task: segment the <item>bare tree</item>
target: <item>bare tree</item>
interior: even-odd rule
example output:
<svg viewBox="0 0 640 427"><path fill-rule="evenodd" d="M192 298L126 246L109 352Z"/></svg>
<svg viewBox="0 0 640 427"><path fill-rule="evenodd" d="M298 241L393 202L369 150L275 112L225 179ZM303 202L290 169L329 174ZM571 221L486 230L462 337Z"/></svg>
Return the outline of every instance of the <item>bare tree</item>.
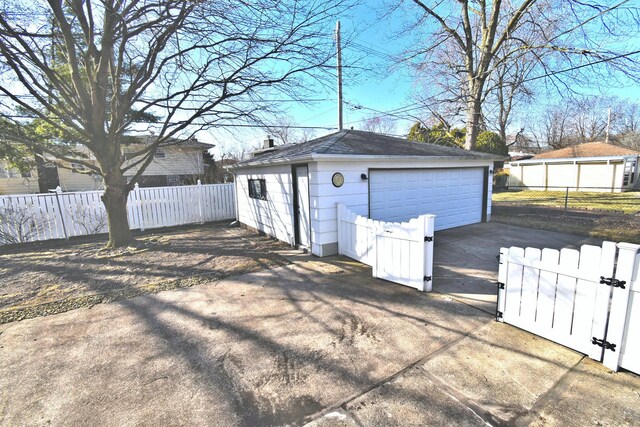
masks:
<svg viewBox="0 0 640 427"><path fill-rule="evenodd" d="M465 113L466 131L465 149L473 149L483 118L482 106L495 87L489 81L504 89L512 91L508 98L503 97L502 106L509 107L503 100L510 99L530 78L522 78L535 70L552 85L557 85L566 90L567 86L561 78L568 76L574 78L588 74L602 76L617 72L631 78L637 78L637 64L632 58L617 51L602 49L606 45L613 46L629 37L637 26L637 7L628 5L623 1L610 7L602 2L573 0L556 2L550 0L492 1L472 1L466 0L433 2L420 0L412 0L421 12L414 27L422 30L425 26L427 37L420 40L415 50L409 53L407 61L413 63L418 72L431 77L423 77L436 92L431 98L433 102L445 102L460 105ZM500 73L525 58L520 79L500 79ZM585 59L592 62L590 67L584 66ZM503 112L503 120L509 116L506 108Z"/></svg>
<svg viewBox="0 0 640 427"><path fill-rule="evenodd" d="M12 198L8 198L0 209L0 244L13 244L29 242L37 235L37 225L33 216L33 210L12 201Z"/></svg>
<svg viewBox="0 0 640 427"><path fill-rule="evenodd" d="M91 173L101 174L105 183L104 202L107 212L110 248L125 245L133 238L128 226L126 205L127 195L153 158L158 148L192 136L199 130L241 122L252 122L269 109L268 96L299 96L310 84L302 84L306 77L322 82L324 68L332 58L331 22L348 7L347 0L316 2L265 0L257 2L238 2L231 0L197 2L182 0L132 0L92 2L77 0L48 0L44 2L6 3L0 14L0 49L4 65L0 70L0 116L16 124L2 139L38 147L62 160L80 163ZM125 163L123 148L134 130L154 133L155 138L144 148L134 153L134 160ZM25 131L15 111L38 121L39 135L46 134L47 138L35 138ZM96 164L76 149L78 145L87 147ZM137 171L128 183L124 173L131 169ZM146 127L140 129L140 122L147 122Z"/></svg>
<svg viewBox="0 0 640 427"><path fill-rule="evenodd" d="M377 133L387 135L394 135L396 128L396 121L389 116L371 116L364 121L362 128L365 131Z"/></svg>

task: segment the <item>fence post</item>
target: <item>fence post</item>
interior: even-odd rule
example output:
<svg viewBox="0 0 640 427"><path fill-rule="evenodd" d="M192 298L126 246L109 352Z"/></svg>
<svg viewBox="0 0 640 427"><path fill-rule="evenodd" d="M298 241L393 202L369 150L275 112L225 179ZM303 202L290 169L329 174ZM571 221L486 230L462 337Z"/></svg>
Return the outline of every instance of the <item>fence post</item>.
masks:
<svg viewBox="0 0 640 427"><path fill-rule="evenodd" d="M619 251L615 276L617 280L626 282L624 287L613 287L612 293L610 315L607 330L606 341L616 346L613 350L604 350L603 364L608 368L614 371L618 370L620 359L628 308L630 289L632 285L634 270L638 275L638 268L637 263L640 263L640 259L637 255L640 249L640 245L627 243L619 243L618 246Z"/></svg>
<svg viewBox="0 0 640 427"><path fill-rule="evenodd" d="M198 207L198 210L201 224L204 223L203 201L203 197L202 190L203 192L202 184L200 179L198 179L197 182Z"/></svg>
<svg viewBox="0 0 640 427"><path fill-rule="evenodd" d="M567 187L566 190L565 195L565 199L564 208L565 212L567 211L568 207L568 203L569 187Z"/></svg>
<svg viewBox="0 0 640 427"><path fill-rule="evenodd" d="M68 232L67 231L65 221L65 214L62 208L59 196L62 192L61 186L57 186L55 190L55 195L58 208L61 222L65 240L69 240Z"/></svg>
<svg viewBox="0 0 640 427"><path fill-rule="evenodd" d="M425 239L424 248L424 258L425 266L423 287L423 291L428 292L432 292L433 282L433 266L434 240L435 215L424 215L425 225L425 231L424 235Z"/></svg>
<svg viewBox="0 0 640 427"><path fill-rule="evenodd" d="M139 188L139 184L136 182L133 190L135 195L134 199L136 200L135 209L137 211L137 215L139 219L140 230L145 232L145 221L143 215L142 198L140 197Z"/></svg>
<svg viewBox="0 0 640 427"><path fill-rule="evenodd" d="M341 249L342 233L341 219L343 214L342 207L343 205L339 203L336 204L337 214L337 225L338 247L338 255L342 255Z"/></svg>

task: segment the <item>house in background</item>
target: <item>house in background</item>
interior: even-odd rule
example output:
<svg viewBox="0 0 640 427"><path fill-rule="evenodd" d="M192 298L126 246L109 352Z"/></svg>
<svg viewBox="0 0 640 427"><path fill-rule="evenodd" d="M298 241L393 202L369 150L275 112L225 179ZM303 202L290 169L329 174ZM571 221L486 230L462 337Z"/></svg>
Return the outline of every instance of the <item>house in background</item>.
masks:
<svg viewBox="0 0 640 427"><path fill-rule="evenodd" d="M529 160L512 161L504 166L509 172L508 187L526 187L542 190L563 190L567 188L571 191L611 192L632 191L639 188L639 168L640 152L629 148L601 142L590 142L538 154Z"/></svg>
<svg viewBox="0 0 640 427"><path fill-rule="evenodd" d="M351 130L332 134L303 143L278 146L269 145L249 158L228 167L235 175L238 222L250 228L265 233L285 242L308 248L318 257L337 254L337 203L342 203L355 213L377 220L401 222L423 214L436 214L435 229L440 230L489 220L491 211L491 176L494 160L505 160L500 156L425 143L410 142L404 139L367 132Z"/></svg>
<svg viewBox="0 0 640 427"><path fill-rule="evenodd" d="M104 185L101 177L96 174L86 174L87 168L79 163L60 161L44 154L44 159L37 162L38 166L34 170L22 173L0 161L0 194L21 194L46 192L59 186L65 191L86 191L103 189ZM201 143L194 139L188 140L177 140L170 145L158 148L152 161L138 180L138 184L142 187L169 186L193 184L205 173L205 156L207 152L213 145ZM123 149L126 165L136 161L132 154L142 150L151 142L153 137L139 137L139 143L127 144ZM82 160L96 164L95 158L83 146L82 150L87 153L87 158ZM125 172L125 176L130 180L134 175L137 169L135 167Z"/></svg>

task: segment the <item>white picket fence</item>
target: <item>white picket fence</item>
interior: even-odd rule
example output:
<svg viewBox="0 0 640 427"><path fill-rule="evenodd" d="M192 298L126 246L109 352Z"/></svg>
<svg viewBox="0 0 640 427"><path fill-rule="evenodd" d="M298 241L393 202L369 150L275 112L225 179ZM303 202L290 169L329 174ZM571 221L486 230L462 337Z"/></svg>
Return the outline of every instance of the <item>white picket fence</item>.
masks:
<svg viewBox="0 0 640 427"><path fill-rule="evenodd" d="M339 254L344 255L371 266L373 277L379 278L415 288L422 291L432 291L432 284L434 232L435 215L424 215L412 219L408 222L396 223L377 221L358 215L351 211L342 204L337 204L338 248Z"/></svg>
<svg viewBox="0 0 640 427"><path fill-rule="evenodd" d="M107 232L106 210L101 200L102 191L73 192L63 193L59 187L56 191L48 194L36 194L0 196L0 244L19 243L34 241L66 238ZM131 229L148 229L222 220L235 218L235 196L233 184L198 185L186 186L141 188L137 186L130 192L127 205L129 225Z"/></svg>
<svg viewBox="0 0 640 427"><path fill-rule="evenodd" d="M640 262L639 245L623 243L604 242L602 247L583 245L579 251L565 248L561 250L511 247L501 249L500 256L497 320L511 324L581 352L615 370L621 367L640 373Z"/></svg>

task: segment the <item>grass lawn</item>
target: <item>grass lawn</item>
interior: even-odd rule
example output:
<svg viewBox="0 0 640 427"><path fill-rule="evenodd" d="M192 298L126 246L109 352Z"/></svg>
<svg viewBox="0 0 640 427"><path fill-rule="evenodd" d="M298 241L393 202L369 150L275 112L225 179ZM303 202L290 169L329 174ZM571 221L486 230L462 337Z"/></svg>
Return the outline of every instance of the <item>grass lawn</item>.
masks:
<svg viewBox="0 0 640 427"><path fill-rule="evenodd" d="M593 192L568 192L567 208L571 209L613 211L628 214L634 214L640 212L640 192L613 193ZM492 201L496 204L508 204L558 207L563 208L565 205L565 199L566 193L563 191L530 191L510 191L493 193Z"/></svg>

